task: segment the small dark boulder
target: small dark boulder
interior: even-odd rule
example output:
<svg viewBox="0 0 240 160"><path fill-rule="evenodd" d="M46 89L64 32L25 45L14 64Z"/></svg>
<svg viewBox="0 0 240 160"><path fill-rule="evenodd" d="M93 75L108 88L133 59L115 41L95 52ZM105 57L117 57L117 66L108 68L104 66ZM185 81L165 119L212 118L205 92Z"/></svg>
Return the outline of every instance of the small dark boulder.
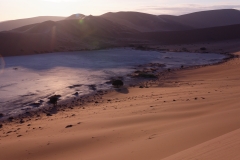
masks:
<svg viewBox="0 0 240 160"><path fill-rule="evenodd" d="M52 116L52 114L48 113L46 113L46 116Z"/></svg>
<svg viewBox="0 0 240 160"><path fill-rule="evenodd" d="M79 94L79 92L76 92L72 95L78 96Z"/></svg>
<svg viewBox="0 0 240 160"><path fill-rule="evenodd" d="M0 124L0 128L4 127L2 126L4 125Z"/></svg>
<svg viewBox="0 0 240 160"><path fill-rule="evenodd" d="M138 77L147 78L159 78L157 76L151 73L147 73L143 72L143 73L138 74Z"/></svg>
<svg viewBox="0 0 240 160"><path fill-rule="evenodd" d="M8 120L11 121L15 118L12 117L9 117Z"/></svg>
<svg viewBox="0 0 240 160"><path fill-rule="evenodd" d="M0 118L1 118L5 115L3 113L0 113Z"/></svg>
<svg viewBox="0 0 240 160"><path fill-rule="evenodd" d="M57 104L57 102L61 96L62 95L54 95L48 98L49 99L49 103L53 104L55 107Z"/></svg>
<svg viewBox="0 0 240 160"><path fill-rule="evenodd" d="M19 123L21 123L21 124L25 122L22 118Z"/></svg>
<svg viewBox="0 0 240 160"><path fill-rule="evenodd" d="M73 125L68 125L64 128L68 128L73 127Z"/></svg>
<svg viewBox="0 0 240 160"><path fill-rule="evenodd" d="M112 83L113 86L117 88L118 88L124 85L123 81L121 80L113 80Z"/></svg>

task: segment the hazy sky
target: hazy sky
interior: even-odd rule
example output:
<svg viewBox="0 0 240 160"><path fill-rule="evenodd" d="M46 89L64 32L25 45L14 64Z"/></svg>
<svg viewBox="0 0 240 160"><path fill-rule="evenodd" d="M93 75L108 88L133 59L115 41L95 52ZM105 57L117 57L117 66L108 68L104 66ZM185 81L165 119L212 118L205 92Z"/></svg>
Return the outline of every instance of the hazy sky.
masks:
<svg viewBox="0 0 240 160"><path fill-rule="evenodd" d="M107 12L128 11L133 11L144 12L154 14L169 14L178 15L196 11L215 9L222 9L229 8L240 9L240 0L0 0L0 21L1 21L39 16L70 16L71 14L80 13L87 15L91 14L94 15L100 15Z"/></svg>

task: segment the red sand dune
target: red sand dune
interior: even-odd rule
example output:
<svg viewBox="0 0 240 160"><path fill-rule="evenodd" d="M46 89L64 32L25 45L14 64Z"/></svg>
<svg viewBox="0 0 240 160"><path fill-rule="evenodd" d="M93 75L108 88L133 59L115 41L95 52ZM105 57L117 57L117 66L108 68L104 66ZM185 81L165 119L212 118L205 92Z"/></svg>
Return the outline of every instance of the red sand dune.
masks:
<svg viewBox="0 0 240 160"><path fill-rule="evenodd" d="M160 15L159 17L166 21L170 21L169 20L177 22L181 24L187 25L192 27L195 28L205 28L221 26L225 26L229 25L240 24L240 12L239 10L229 9L225 9L221 10L214 10L197 12L183 15L179 16L164 15Z"/></svg>
<svg viewBox="0 0 240 160"><path fill-rule="evenodd" d="M39 16L41 17L37 17L22 19L12 20L8 21L0 22L0 32L3 31L7 31L17 28L28 25L32 24L39 23L51 20L52 21L56 21L63 20L65 17L48 16Z"/></svg>
<svg viewBox="0 0 240 160"><path fill-rule="evenodd" d="M209 28L199 29L184 31L163 32L157 32L141 33L139 37L140 38L144 38L149 40L155 43L164 44L183 44L196 43L207 42L205 43L214 42L229 40L240 39L240 24L236 24L238 25L234 25L226 26Z"/></svg>
<svg viewBox="0 0 240 160"><path fill-rule="evenodd" d="M129 46L129 44L156 44L160 45L165 44L187 44L207 42L217 42L240 39L240 24L228 25L226 24L238 23L238 15L239 11L235 10L218 10L216 11L208 11L195 13L181 16L184 21L175 22L172 20L165 20L156 16L144 13L130 12L107 13L101 16L87 16L79 19L75 19L76 15L73 15L64 20L55 22L51 21L47 21L40 23L25 26L6 32L0 32L0 54L4 56L22 55L26 54L43 53L62 51L69 51L91 49L99 49L108 47L125 46ZM196 29L182 24L187 19L188 23L197 21L203 25L199 27L203 27L207 25L211 26L213 22L216 25L225 25L216 27ZM219 17L224 13L230 13L222 17L224 18L219 22ZM217 17L216 21L212 21L213 17ZM207 17L204 20L203 17Z"/></svg>
<svg viewBox="0 0 240 160"><path fill-rule="evenodd" d="M192 27L173 21L167 21L163 20L160 18L158 16L144 13L134 12L123 12L111 13L112 12L104 14L100 17L103 17L116 23L142 32L162 31L185 30L192 29Z"/></svg>

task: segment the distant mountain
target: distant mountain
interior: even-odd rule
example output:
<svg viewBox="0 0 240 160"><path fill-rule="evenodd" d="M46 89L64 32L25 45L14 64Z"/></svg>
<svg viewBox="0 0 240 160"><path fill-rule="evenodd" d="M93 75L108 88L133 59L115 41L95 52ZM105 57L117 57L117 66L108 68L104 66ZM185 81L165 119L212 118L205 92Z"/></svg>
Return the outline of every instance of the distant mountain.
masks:
<svg viewBox="0 0 240 160"><path fill-rule="evenodd" d="M77 20L64 20L56 22L48 21L36 24L26 26L15 29L11 31L5 32L0 32L0 51L1 55L6 56L16 55L44 53L54 52L61 51L67 51L89 49L96 49L118 45L123 42L124 44L128 38L135 37L132 35L140 32L120 25L108 20L101 17L87 16L80 22Z"/></svg>
<svg viewBox="0 0 240 160"><path fill-rule="evenodd" d="M10 31L0 32L0 54L3 56L8 56L32 54L47 53L51 52L83 50L90 49L99 49L111 47L117 47L142 44L190 44L202 42L207 43L237 39L240 40L240 23L238 23L238 15L239 11L235 10L219 10L217 11L210 11L200 12L179 16L171 16L167 15L163 16L156 16L148 14L135 12L128 12L108 13L101 16L94 16L74 15L59 21L52 21L50 20L39 23L31 24L14 29Z"/></svg>
<svg viewBox="0 0 240 160"><path fill-rule="evenodd" d="M124 26L143 32L163 31L167 31L186 30L193 29L193 27L170 20L164 20L159 17L158 16L144 13L134 12L122 12L112 13L111 12L101 15L101 17L105 18L111 21Z"/></svg>
<svg viewBox="0 0 240 160"><path fill-rule="evenodd" d="M205 28L221 26L225 26L229 25L240 24L240 12L239 10L229 9L224 9L222 10L214 10L198 12L188 14L179 16L163 15L157 16L160 18L165 21L173 21L181 24L190 26L194 28Z"/></svg>
<svg viewBox="0 0 240 160"><path fill-rule="evenodd" d="M47 16L42 16L40 17L36 17L23 19L13 20L8 21L0 22L0 32L3 31L7 31L17 28L28 25L37 23L41 23L42 22L51 20L52 21L57 21L65 19L65 17L61 17Z"/></svg>
<svg viewBox="0 0 240 160"><path fill-rule="evenodd" d="M86 17L85 15L81 14L74 14L66 18L66 20L75 19L82 19Z"/></svg>
<svg viewBox="0 0 240 160"><path fill-rule="evenodd" d="M135 38L140 39L144 39L150 43L165 44L184 44L205 43L217 42L221 41L232 40L236 39L240 40L240 24L235 24L237 25L222 26L218 27L206 28L198 29L183 31L162 32L146 32L138 34Z"/></svg>

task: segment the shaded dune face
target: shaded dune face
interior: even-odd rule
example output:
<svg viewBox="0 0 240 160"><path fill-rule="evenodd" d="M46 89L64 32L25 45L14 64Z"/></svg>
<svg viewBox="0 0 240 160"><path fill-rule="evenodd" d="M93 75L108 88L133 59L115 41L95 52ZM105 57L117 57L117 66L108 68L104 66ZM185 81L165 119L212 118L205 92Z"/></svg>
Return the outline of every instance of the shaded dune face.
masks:
<svg viewBox="0 0 240 160"><path fill-rule="evenodd" d="M7 31L18 28L24 26L33 24L40 23L47 21L59 21L65 19L65 17L48 16L39 16L41 17L36 17L23 19L13 20L2 22L0 24L0 32L3 31Z"/></svg>
<svg viewBox="0 0 240 160"><path fill-rule="evenodd" d="M209 28L197 29L185 31L162 32L155 32L143 33L139 34L139 38L144 38L149 40L153 42L153 43L170 44L181 44L202 43L209 43L229 40L240 39L240 24L236 24L238 25L234 25L226 26Z"/></svg>
<svg viewBox="0 0 240 160"><path fill-rule="evenodd" d="M143 32L162 31L166 31L185 30L192 29L192 27L172 21L167 21L157 16L149 14L134 12L119 12L115 13L107 13L101 16L102 17L103 17L114 22L130 28Z"/></svg>
<svg viewBox="0 0 240 160"><path fill-rule="evenodd" d="M214 11L199 12L180 16L171 16L167 15L161 16L157 16L149 14L134 12L125 12L109 13L99 16L85 16L81 14L76 14L60 21L47 21L40 23L33 24L25 26L6 32L0 32L0 54L3 56L7 56L33 54L66 51L72 51L107 48L112 47L117 47L128 46L132 44L179 44L200 43L205 42L209 43L230 40L240 39L240 26L240 18L239 11L235 10L218 10Z"/></svg>
<svg viewBox="0 0 240 160"><path fill-rule="evenodd" d="M134 33L138 32L128 28L114 23L110 21L100 17L95 17L91 16L85 18L81 20L65 20L57 22L49 21L37 24L21 27L8 32L0 32L0 41L2 45L0 47L0 54L4 56L19 55L25 54L40 53L44 53L62 51L80 50L86 48L93 47L97 47L103 45L108 42L111 43L112 40L118 38L118 39L125 38Z"/></svg>
<svg viewBox="0 0 240 160"><path fill-rule="evenodd" d="M224 26L231 25L240 24L240 12L239 10L229 9L225 9L221 10L217 10L205 11L187 14L185 15L178 16L164 15L160 15L159 17L167 21L172 21L176 22L190 26L194 28L207 28L211 27Z"/></svg>

